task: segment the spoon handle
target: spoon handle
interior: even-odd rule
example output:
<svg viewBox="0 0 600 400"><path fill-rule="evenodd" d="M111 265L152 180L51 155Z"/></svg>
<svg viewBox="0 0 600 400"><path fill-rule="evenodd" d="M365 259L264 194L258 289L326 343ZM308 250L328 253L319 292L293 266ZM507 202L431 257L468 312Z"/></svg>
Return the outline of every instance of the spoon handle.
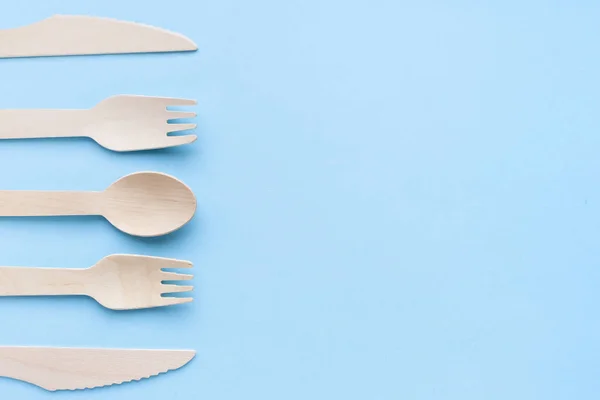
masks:
<svg viewBox="0 0 600 400"><path fill-rule="evenodd" d="M25 296L48 295L82 295L86 294L85 270L77 269L40 268L22 267L0 267L0 296Z"/></svg>
<svg viewBox="0 0 600 400"><path fill-rule="evenodd" d="M52 138L61 137L74 137L83 136L81 132L88 120L89 115L88 110L76 110L28 109L16 110L9 109L5 110L0 110L0 139Z"/></svg>
<svg viewBox="0 0 600 400"><path fill-rule="evenodd" d="M0 191L0 217L19 216L60 216L83 215L100 215L99 208L100 201L98 201L100 192L83 192L67 191L63 192L57 191Z"/></svg>

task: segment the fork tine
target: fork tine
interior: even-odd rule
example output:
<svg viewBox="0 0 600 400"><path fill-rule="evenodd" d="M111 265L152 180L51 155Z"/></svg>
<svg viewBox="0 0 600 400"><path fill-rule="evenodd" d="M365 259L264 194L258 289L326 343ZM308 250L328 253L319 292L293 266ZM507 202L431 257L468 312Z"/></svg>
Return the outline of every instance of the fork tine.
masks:
<svg viewBox="0 0 600 400"><path fill-rule="evenodd" d="M164 281L172 281L185 280L189 280L193 279L193 275L189 274L183 274L172 272L168 272L162 271L161 280Z"/></svg>
<svg viewBox="0 0 600 400"><path fill-rule="evenodd" d="M160 143L160 148L169 148L183 145L192 143L197 140L197 135L174 135L172 136L168 135L164 139L156 143ZM171 267L174 268L186 268L184 267Z"/></svg>
<svg viewBox="0 0 600 400"><path fill-rule="evenodd" d="M167 111L168 119L168 120L181 119L187 119L196 117L198 115L194 112L173 111Z"/></svg>
<svg viewBox="0 0 600 400"><path fill-rule="evenodd" d="M160 302L162 306L166 306L173 305L188 303L193 301L193 298L189 298L171 297L161 297Z"/></svg>
<svg viewBox="0 0 600 400"><path fill-rule="evenodd" d="M187 123L189 124L182 124L177 123L173 124L168 124L168 131L169 133L187 130L191 130L195 129L197 125L195 124Z"/></svg>
<svg viewBox="0 0 600 400"><path fill-rule="evenodd" d="M161 97L152 97L154 100L159 102L165 106L165 107L182 106L187 106L196 105L197 101L196 100L188 99L177 98Z"/></svg>
<svg viewBox="0 0 600 400"><path fill-rule="evenodd" d="M160 268L193 268L193 263L189 261L170 258L156 257L145 257L152 262L152 264Z"/></svg>
<svg viewBox="0 0 600 400"><path fill-rule="evenodd" d="M187 144L195 142L198 137L199 136L193 135L184 135L182 136L169 136L171 144L171 146L180 146L183 144Z"/></svg>
<svg viewBox="0 0 600 400"><path fill-rule="evenodd" d="M175 293L193 291L193 286L177 285L162 285L161 293L163 294L168 293Z"/></svg>
<svg viewBox="0 0 600 400"><path fill-rule="evenodd" d="M176 135L172 136L167 136L163 146L165 148L178 146L188 144L193 142L197 140L197 136L195 135Z"/></svg>
<svg viewBox="0 0 600 400"><path fill-rule="evenodd" d="M176 98L171 100L167 106L167 107L176 106L188 106L197 105L197 101L192 99L176 99Z"/></svg>

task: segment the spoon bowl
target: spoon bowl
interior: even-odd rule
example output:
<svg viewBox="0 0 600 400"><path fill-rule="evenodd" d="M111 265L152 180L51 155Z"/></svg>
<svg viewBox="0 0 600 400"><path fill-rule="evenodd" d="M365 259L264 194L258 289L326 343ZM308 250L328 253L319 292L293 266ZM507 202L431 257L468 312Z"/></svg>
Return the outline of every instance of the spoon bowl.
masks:
<svg viewBox="0 0 600 400"><path fill-rule="evenodd" d="M195 196L189 187L177 179L169 175L155 172L138 172L123 177L111 185L101 194L102 214L113 226L126 233L137 236L148 237L163 235L170 233L180 228L190 221L195 213L197 204Z"/></svg>

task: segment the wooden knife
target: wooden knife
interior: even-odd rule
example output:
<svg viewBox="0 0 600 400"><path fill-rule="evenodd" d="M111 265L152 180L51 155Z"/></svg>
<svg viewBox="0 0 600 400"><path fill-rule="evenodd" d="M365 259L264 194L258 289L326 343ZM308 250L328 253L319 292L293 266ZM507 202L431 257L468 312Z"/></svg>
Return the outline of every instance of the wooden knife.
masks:
<svg viewBox="0 0 600 400"><path fill-rule="evenodd" d="M87 16L56 15L29 25L17 28L0 30L0 58L55 56L101 54L136 53L190 51L197 50L197 46L188 38L180 34L163 29L138 23L122 21L106 18Z"/></svg>
<svg viewBox="0 0 600 400"><path fill-rule="evenodd" d="M0 347L0 376L7 377L31 383L49 391L64 390L87 389L143 379L179 368L188 363L195 355L195 351L189 350L144 350L122 349L98 349L43 347Z"/></svg>

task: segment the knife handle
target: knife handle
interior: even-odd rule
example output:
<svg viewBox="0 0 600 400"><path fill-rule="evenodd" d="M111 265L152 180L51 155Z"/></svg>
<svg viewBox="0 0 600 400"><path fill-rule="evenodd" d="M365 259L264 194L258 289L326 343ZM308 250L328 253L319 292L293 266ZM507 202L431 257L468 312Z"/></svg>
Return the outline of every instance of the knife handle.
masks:
<svg viewBox="0 0 600 400"><path fill-rule="evenodd" d="M83 136L82 132L90 116L89 110L49 110L51 109L13 110L0 110L0 139L17 139L40 138L71 137Z"/></svg>
<svg viewBox="0 0 600 400"><path fill-rule="evenodd" d="M25 296L48 295L86 295L85 289L86 283L86 269L80 269L33 268L30 267L0 267L0 296Z"/></svg>

